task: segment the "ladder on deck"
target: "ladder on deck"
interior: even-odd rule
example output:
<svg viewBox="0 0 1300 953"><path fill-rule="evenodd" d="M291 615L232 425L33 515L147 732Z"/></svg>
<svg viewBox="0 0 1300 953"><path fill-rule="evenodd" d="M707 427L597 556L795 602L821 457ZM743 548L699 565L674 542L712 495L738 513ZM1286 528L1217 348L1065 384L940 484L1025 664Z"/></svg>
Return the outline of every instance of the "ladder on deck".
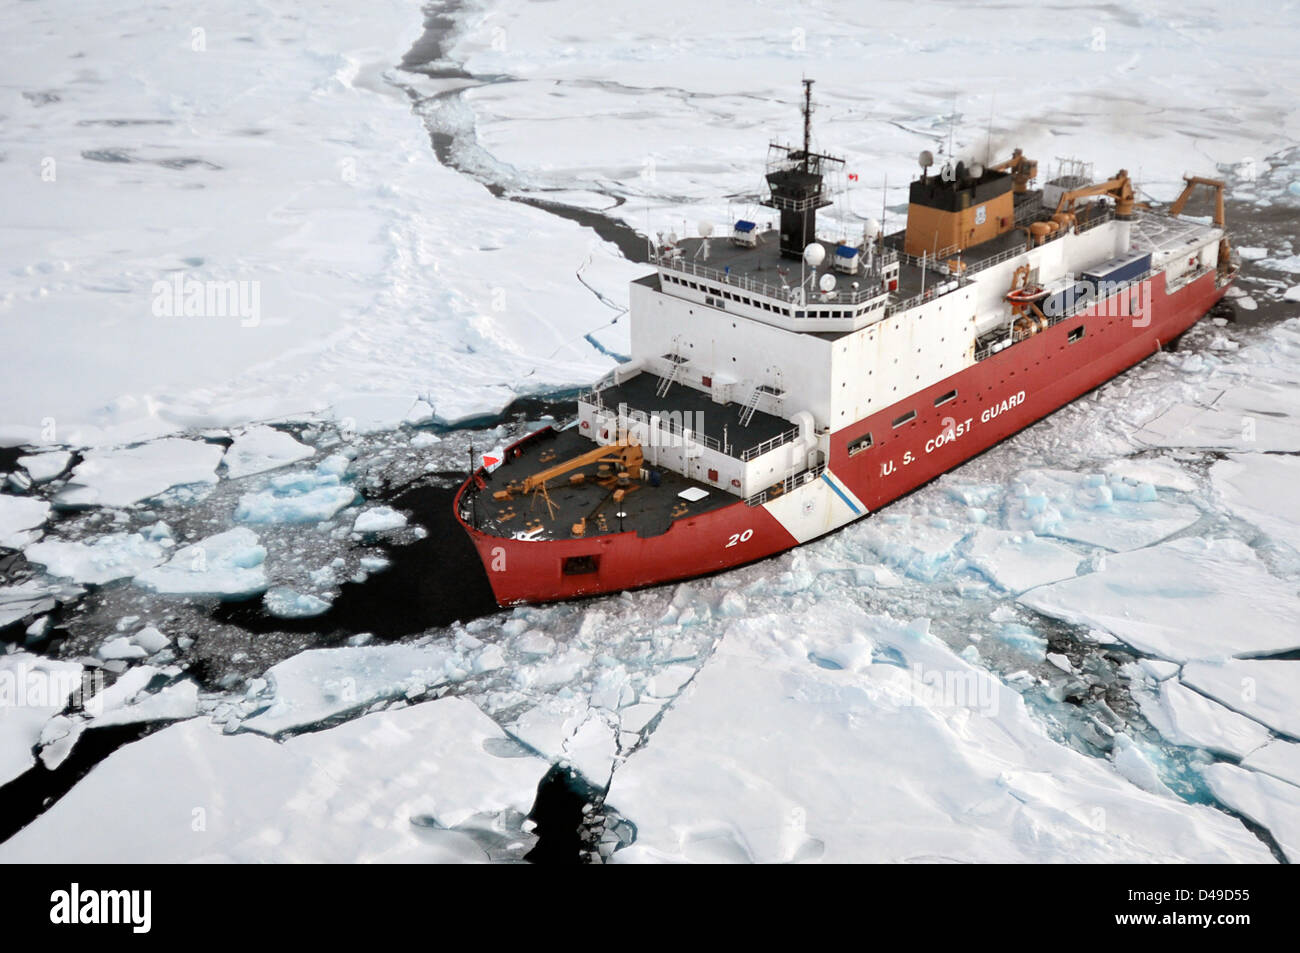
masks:
<svg viewBox="0 0 1300 953"><path fill-rule="evenodd" d="M668 376L661 378L656 390L656 397L663 398L668 392L669 388L680 380L685 360L681 359L675 354L670 357L672 368Z"/></svg>
<svg viewBox="0 0 1300 953"><path fill-rule="evenodd" d="M757 410L757 406L762 394L762 389L760 384L754 388L744 406L740 415L739 421L742 426L748 426Z"/></svg>

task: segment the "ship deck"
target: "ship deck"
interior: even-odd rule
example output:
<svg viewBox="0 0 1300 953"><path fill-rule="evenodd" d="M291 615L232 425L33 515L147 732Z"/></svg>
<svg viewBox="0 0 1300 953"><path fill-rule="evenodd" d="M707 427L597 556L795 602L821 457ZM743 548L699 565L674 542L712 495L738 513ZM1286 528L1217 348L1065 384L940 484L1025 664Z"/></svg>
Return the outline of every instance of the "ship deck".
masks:
<svg viewBox="0 0 1300 953"><path fill-rule="evenodd" d="M716 443L725 453L734 456L791 431L795 427L789 420L756 409L747 425L741 422L745 407L735 401L724 404L716 403L709 394L684 384L674 383L662 397L656 394L663 378L644 371L619 384L611 384L598 392L602 404L608 409L617 409L620 404L626 404L628 409L661 416L670 415L684 426Z"/></svg>
<svg viewBox="0 0 1300 953"><path fill-rule="evenodd" d="M816 269L806 269L800 260L781 257L777 230L770 227L757 233L757 246L743 247L721 238L683 238L678 241L683 259L725 275L730 283L743 287L747 281L756 282L774 293L785 286L798 286L801 278L813 287L824 273L833 273L843 288L847 282L870 280L865 272L857 276L833 272L835 243L818 239L825 252L825 263ZM884 236L885 247L899 254L899 283L894 298L903 301L951 280L944 262L922 266L919 259L902 254L905 237L905 228ZM961 258L968 268L976 271L983 263L1025 246L1025 233L1018 228L963 250ZM1031 220L1040 214L1042 197L1041 190L1031 190L1014 196L1017 219ZM804 331L817 337L834 341L853 331ZM652 286L660 287L657 274L641 279Z"/></svg>
<svg viewBox="0 0 1300 953"><path fill-rule="evenodd" d="M614 487L598 483L596 463L576 469L587 477L582 485L571 485L567 475L549 482L547 490L551 508L540 494L515 495L511 501L495 501L493 494L522 479L594 449L597 445L574 426L563 430L542 430L519 444L520 456L509 459L492 474L484 474L485 486L481 491L470 484L461 514L479 531L497 537L548 540L573 540L572 525L586 518L585 539L632 530L645 538L665 533L676 519L697 515L738 502L739 498L718 488L667 470L659 470L659 487L638 479L620 504L613 501ZM690 488L705 491L707 496L693 502L680 498L679 493Z"/></svg>

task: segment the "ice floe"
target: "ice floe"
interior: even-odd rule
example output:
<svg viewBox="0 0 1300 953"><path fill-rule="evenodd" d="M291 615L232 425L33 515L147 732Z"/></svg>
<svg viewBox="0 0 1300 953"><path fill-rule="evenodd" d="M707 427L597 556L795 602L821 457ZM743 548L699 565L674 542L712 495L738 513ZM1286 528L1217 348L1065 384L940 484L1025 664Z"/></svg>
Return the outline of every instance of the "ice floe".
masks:
<svg viewBox="0 0 1300 953"><path fill-rule="evenodd" d="M1210 808L1147 792L1119 776L1108 764L1080 754L1049 740L1016 693L988 673L961 660L920 625L873 617L850 607L820 605L796 618L767 614L733 622L709 662L663 716L649 744L633 753L615 772L607 803L637 826L636 844L613 855L615 860L1029 861L1068 858L1074 861L1268 859L1263 846L1237 823ZM827 632L849 633L898 654L903 664L883 660L860 671L827 668L814 662Z"/></svg>
<svg viewBox="0 0 1300 953"><path fill-rule="evenodd" d="M246 494L241 497L234 513L235 521L253 524L309 523L329 520L359 499L354 488L339 483L348 463L347 458L336 454L323 461L312 471L295 472L272 477L268 489Z"/></svg>
<svg viewBox="0 0 1300 953"><path fill-rule="evenodd" d="M1215 463L1211 470L1212 483L1222 495L1226 504L1235 514L1257 526L1265 534L1300 551L1300 457L1274 454L1234 454Z"/></svg>
<svg viewBox="0 0 1300 953"><path fill-rule="evenodd" d="M27 471L33 482L40 484L49 482L63 473L71 459L72 454L67 451L53 451L18 457L18 463Z"/></svg>
<svg viewBox="0 0 1300 953"><path fill-rule="evenodd" d="M38 745L47 722L63 710L72 696L82 691L82 665L75 662L54 660L23 652L0 655L0 785L6 784L35 764L33 749Z"/></svg>
<svg viewBox="0 0 1300 953"><path fill-rule="evenodd" d="M356 518L353 528L354 532L365 534L376 534L400 529L407 525L407 517L402 513L386 506L379 506L362 511Z"/></svg>
<svg viewBox="0 0 1300 953"><path fill-rule="evenodd" d="M1026 530L1019 533L982 527L970 538L966 552L969 563L1001 588L1016 594L1034 587L1074 576L1082 557L1058 543L1038 537Z"/></svg>
<svg viewBox="0 0 1300 953"><path fill-rule="evenodd" d="M1204 767L1202 772L1215 796L1230 807L1269 831L1291 864L1300 861L1300 787L1272 777L1225 763L1218 763Z"/></svg>
<svg viewBox="0 0 1300 953"><path fill-rule="evenodd" d="M42 500L0 493L0 548L20 549L41 536L41 528L50 513L50 504Z"/></svg>
<svg viewBox="0 0 1300 953"><path fill-rule="evenodd" d="M300 593L288 587L273 587L264 594L263 601L267 610L271 615L282 618L304 618L317 616L329 610L332 603L315 595Z"/></svg>
<svg viewBox="0 0 1300 953"><path fill-rule="evenodd" d="M1293 739L1300 739L1300 661L1267 659L1259 660L1226 659L1226 660L1192 662L1184 666L1181 678L1184 683L1223 703L1226 707L1243 714Z"/></svg>
<svg viewBox="0 0 1300 953"><path fill-rule="evenodd" d="M391 645L314 649L303 652L270 668L265 675L270 687L264 709L241 722L245 729L271 735L313 724L350 711L357 711L381 699L398 699L421 693L434 686L463 679L467 674L464 658L452 647L444 645Z"/></svg>
<svg viewBox="0 0 1300 953"><path fill-rule="evenodd" d="M1037 533L1117 550L1126 550L1148 545L1187 527L1199 518L1200 512L1194 505L1160 500L1153 486L1144 482L1132 482L1122 477L1044 469L1024 472L1018 476L1005 503L1007 525L1013 529L1031 529Z"/></svg>
<svg viewBox="0 0 1300 953"><path fill-rule="evenodd" d="M71 507L98 506L125 506L154 497L173 487L217 483L215 471L223 455L222 446L199 441L176 438L165 438L126 448L87 451L56 498L57 505Z"/></svg>
<svg viewBox="0 0 1300 953"><path fill-rule="evenodd" d="M266 549L260 544L257 534L245 527L238 527L175 550L168 562L136 575L134 584L162 595L213 596L240 598L264 592L268 584L265 567Z"/></svg>
<svg viewBox="0 0 1300 953"><path fill-rule="evenodd" d="M267 471L302 461L315 455L315 449L300 442L290 434L268 426L255 426L237 433L222 460L228 478L238 478Z"/></svg>
<svg viewBox="0 0 1300 953"><path fill-rule="evenodd" d="M1140 651L1175 661L1248 653L1274 653L1300 648L1300 600L1293 587L1271 575L1251 548L1233 539L1183 538L1133 552L1107 556L1103 568L1085 575L1028 591L1018 601L1038 611L1073 624L1102 628Z"/></svg>
<svg viewBox="0 0 1300 953"><path fill-rule="evenodd" d="M367 715L327 731L299 735L280 743L252 733L224 735L202 718L181 721L117 751L41 816L0 847L0 862L396 862L481 861L489 858L485 843L472 836L478 817L488 826L512 823L515 839L528 842L518 825L530 808L546 764L534 758L493 754L509 739L468 700L449 698ZM103 804L148 805L148 810L115 811L112 823L104 823Z"/></svg>
<svg viewBox="0 0 1300 953"><path fill-rule="evenodd" d="M158 542L146 538L140 533L118 533L99 537L86 542L78 542L47 539L29 546L24 553L29 562L43 566L50 575L80 583L101 585L119 579L129 578L162 562L169 552Z"/></svg>
<svg viewBox="0 0 1300 953"><path fill-rule="evenodd" d="M1170 677L1160 684L1158 696L1138 692L1137 697L1143 713L1161 735L1174 744L1204 749L1240 759L1266 744L1272 736L1267 728L1258 722L1236 713L1202 694L1188 688L1176 679Z"/></svg>

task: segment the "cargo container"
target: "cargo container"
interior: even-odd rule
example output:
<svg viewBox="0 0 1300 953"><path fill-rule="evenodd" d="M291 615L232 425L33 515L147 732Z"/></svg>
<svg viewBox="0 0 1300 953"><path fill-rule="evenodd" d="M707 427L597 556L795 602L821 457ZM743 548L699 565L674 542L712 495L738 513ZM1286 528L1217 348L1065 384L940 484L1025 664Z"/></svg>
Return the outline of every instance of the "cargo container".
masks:
<svg viewBox="0 0 1300 953"><path fill-rule="evenodd" d="M1045 315L1050 319L1059 318L1071 314L1092 303L1094 296L1094 287L1090 282L1080 281L1048 296L1043 300L1041 307Z"/></svg>
<svg viewBox="0 0 1300 953"><path fill-rule="evenodd" d="M1083 280L1096 284L1103 282L1113 285L1117 285L1134 280L1150 270L1151 254L1147 253L1131 254L1112 259L1102 264L1086 270L1082 274Z"/></svg>

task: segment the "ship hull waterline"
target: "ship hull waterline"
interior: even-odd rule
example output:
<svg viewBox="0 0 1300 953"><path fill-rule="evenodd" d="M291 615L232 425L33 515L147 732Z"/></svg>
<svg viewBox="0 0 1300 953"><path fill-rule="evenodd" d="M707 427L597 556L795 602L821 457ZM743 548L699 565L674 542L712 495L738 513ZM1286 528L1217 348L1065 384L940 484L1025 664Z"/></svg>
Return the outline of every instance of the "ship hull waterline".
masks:
<svg viewBox="0 0 1300 953"><path fill-rule="evenodd" d="M862 518L953 469L1146 359L1191 327L1223 298L1231 282L1219 282L1211 270L1167 295L1162 273L1144 282L1132 313L1128 292L1082 312L831 434L829 460L824 472L773 501L752 506L739 498L730 505L675 521L666 532L647 538L628 532L574 539L522 540L483 533L461 518L461 501L473 477L461 486L454 503L456 518L473 541L498 603L503 606L566 600L680 581L733 569L784 552ZM593 555L594 571L569 576L562 572L566 559ZM849 457L848 443L868 431L876 441L872 449ZM890 423L909 410L917 411L911 422L894 429ZM934 400L954 390L958 396L935 407ZM1068 339L1081 325L1085 332L1076 340Z"/></svg>

